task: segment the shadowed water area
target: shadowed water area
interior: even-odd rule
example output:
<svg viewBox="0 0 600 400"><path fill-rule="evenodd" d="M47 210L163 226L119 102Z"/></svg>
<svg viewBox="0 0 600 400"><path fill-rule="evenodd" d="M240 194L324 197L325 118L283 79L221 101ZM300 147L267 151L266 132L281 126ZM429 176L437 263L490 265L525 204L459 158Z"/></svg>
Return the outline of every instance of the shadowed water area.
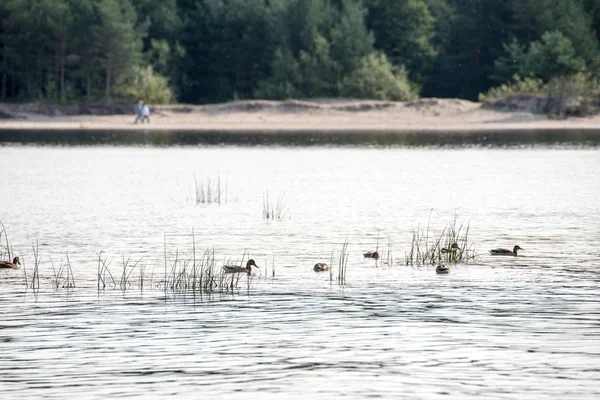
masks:
<svg viewBox="0 0 600 400"><path fill-rule="evenodd" d="M600 237L600 135L597 131L436 134L213 134L136 132L44 132L0 131L1 182L0 215L13 251L25 265L20 270L0 270L0 398L28 399L136 397L223 398L349 398L594 399L600 397L600 305L598 301L600 252L597 244ZM243 275L233 292L207 294L166 290L159 284L174 263L199 258L208 248L218 264L251 256L261 269L249 278ZM405 265L415 228L428 228L429 235L438 235L455 220L467 231L477 255L469 264L451 264L450 275L435 275L435 265ZM67 252L75 281L75 288L55 288L55 270L65 263ZM117 284L98 290L98 253L108 260ZM346 240L348 257L346 283L339 285L337 259ZM119 285L124 260L140 261L123 290ZM517 257L491 257L489 248L523 246ZM30 288L34 262L32 243L39 245L39 289ZM280 203L281 219L264 219L265 202ZM220 202L198 202L198 188L214 195L219 184ZM334 257L332 274L312 272L315 262L329 262ZM386 255L386 262L363 258L362 253L377 249ZM143 264L144 288L138 284Z"/></svg>

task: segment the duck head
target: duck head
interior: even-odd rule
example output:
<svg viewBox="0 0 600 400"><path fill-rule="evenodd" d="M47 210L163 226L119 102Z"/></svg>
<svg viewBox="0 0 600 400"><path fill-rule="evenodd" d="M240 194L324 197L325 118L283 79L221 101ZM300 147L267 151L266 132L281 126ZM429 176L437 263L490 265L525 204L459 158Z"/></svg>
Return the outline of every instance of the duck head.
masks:
<svg viewBox="0 0 600 400"><path fill-rule="evenodd" d="M517 245L515 245L513 249L513 252L515 256L517 255L517 251L520 250L524 250L524 249Z"/></svg>
<svg viewBox="0 0 600 400"><path fill-rule="evenodd" d="M13 264L17 265L15 264L17 264L21 265L19 257L17 256L18 257L14 257L13 262Z"/></svg>
<svg viewBox="0 0 600 400"><path fill-rule="evenodd" d="M258 267L253 259L249 259L247 262L246 267L248 274L251 274L252 269L252 265L253 266L257 268L259 268Z"/></svg>
<svg viewBox="0 0 600 400"><path fill-rule="evenodd" d="M450 273L450 268L444 264L439 264L436 268L436 273L439 274L446 274Z"/></svg>

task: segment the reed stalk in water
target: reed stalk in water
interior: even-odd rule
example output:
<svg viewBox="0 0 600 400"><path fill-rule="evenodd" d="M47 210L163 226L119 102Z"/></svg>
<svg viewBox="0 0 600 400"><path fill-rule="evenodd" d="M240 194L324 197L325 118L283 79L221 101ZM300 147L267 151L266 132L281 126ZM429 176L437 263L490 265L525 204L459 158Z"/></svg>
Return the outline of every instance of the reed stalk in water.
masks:
<svg viewBox="0 0 600 400"><path fill-rule="evenodd" d="M7 253L7 258L10 262L11 261L13 260L12 253L8 236L7 232L3 223L0 220L0 227L2 228L0 231L0 241L1 243L2 235L4 235L5 245L0 247L2 247L2 252L0 252L0 257L2 257L5 250Z"/></svg>
<svg viewBox="0 0 600 400"><path fill-rule="evenodd" d="M388 243L387 248L385 252L381 252L383 253L381 257L381 263L390 266L394 265L393 264L393 258L392 247L389 236L388 239Z"/></svg>
<svg viewBox="0 0 600 400"><path fill-rule="evenodd" d="M348 257L347 248L348 244L347 237L341 249L338 267L338 281L341 286L344 286L346 282L346 278L347 266Z"/></svg>
<svg viewBox="0 0 600 400"><path fill-rule="evenodd" d="M39 290L40 286L39 267L41 259L39 256L39 244L37 240L36 241L35 246L32 242L32 249L34 257L34 264L32 277L31 281L31 285L30 287L35 290L35 289Z"/></svg>

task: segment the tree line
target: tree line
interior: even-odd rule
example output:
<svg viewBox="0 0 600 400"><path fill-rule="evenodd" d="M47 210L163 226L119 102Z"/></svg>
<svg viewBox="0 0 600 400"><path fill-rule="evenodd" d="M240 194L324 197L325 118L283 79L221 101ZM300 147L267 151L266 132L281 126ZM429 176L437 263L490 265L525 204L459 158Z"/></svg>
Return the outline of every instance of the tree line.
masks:
<svg viewBox="0 0 600 400"><path fill-rule="evenodd" d="M405 100L420 96L453 97L473 99L499 85L545 85L555 80L575 79L583 86L594 86L600 76L600 1L595 0L72 0L3 0L0 4L0 94L2 101L47 101L51 102L130 101L139 98L154 102L203 103L256 98L269 99L340 97Z"/></svg>

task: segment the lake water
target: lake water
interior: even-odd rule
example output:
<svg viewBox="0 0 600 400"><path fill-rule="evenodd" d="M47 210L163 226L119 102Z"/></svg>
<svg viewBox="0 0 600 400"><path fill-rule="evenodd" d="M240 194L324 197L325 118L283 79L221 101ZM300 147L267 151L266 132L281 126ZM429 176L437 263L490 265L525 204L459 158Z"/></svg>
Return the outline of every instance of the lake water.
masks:
<svg viewBox="0 0 600 400"><path fill-rule="evenodd" d="M600 399L600 200L600 136L599 132L518 134L424 135L249 135L240 143L230 135L144 133L0 132L1 183L0 214L14 253L21 256L25 268L0 271L0 395L1 399L74 398L200 398L327 398ZM166 265L193 259L193 245L198 256L208 248L218 264L250 255L262 269L232 291L194 297L187 291L165 291L160 285ZM433 237L456 219L478 255L471 262L452 265L450 275L435 275L435 265L405 265L414 230L427 228ZM76 287L55 289L53 269L65 264L68 255ZM97 272L100 252L117 282L98 291ZM125 291L119 287L123 260L140 260ZM345 285L337 284L337 259L346 240L348 259ZM221 203L196 203L196 188L214 193L220 180ZM523 246L517 257L490 257L489 248ZM265 219L263 214L267 193L274 209L280 201L281 219ZM39 288L28 288L33 272L35 242L39 250ZM313 264L334 258L333 274L312 272ZM387 264L362 257L363 252L377 249L386 255ZM140 265L145 266L143 289L139 284Z"/></svg>

